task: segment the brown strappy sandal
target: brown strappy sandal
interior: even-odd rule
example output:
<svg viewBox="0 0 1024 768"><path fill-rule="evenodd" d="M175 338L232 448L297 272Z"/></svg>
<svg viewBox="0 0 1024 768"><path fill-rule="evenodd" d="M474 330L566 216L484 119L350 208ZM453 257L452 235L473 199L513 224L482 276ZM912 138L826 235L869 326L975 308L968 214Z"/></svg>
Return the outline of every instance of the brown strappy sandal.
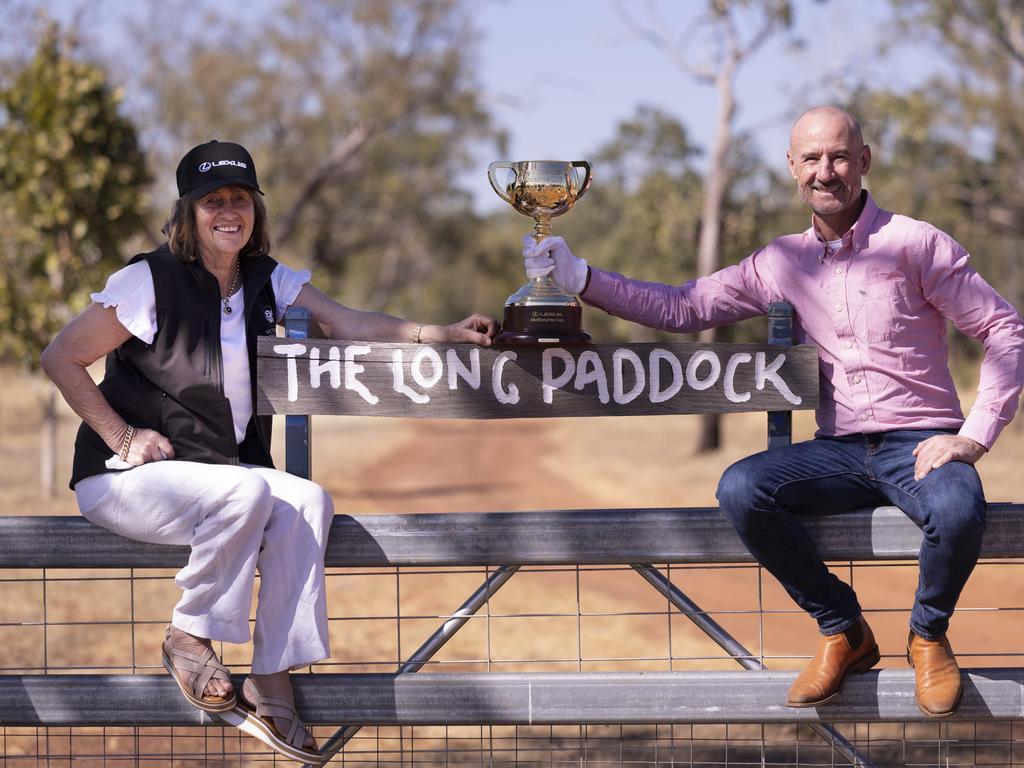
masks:
<svg viewBox="0 0 1024 768"><path fill-rule="evenodd" d="M232 709L238 703L234 691L228 696L204 694L206 687L211 680L215 679L230 682L230 674L211 648L206 648L200 655L177 648L171 642L171 626L168 625L162 647L162 663L176 683L184 696L194 706L209 713L221 713ZM181 673L185 679L180 678Z"/></svg>
<svg viewBox="0 0 1024 768"><path fill-rule="evenodd" d="M304 748L303 744L308 733L306 726L299 717L295 707L287 700L277 697L263 696L251 679L247 678L243 684L238 706L232 712L230 716L224 719L288 758L308 764L321 764L325 758L317 751ZM282 734L274 723L273 718L289 719L291 723L287 734ZM236 716L241 714L245 716L236 722Z"/></svg>

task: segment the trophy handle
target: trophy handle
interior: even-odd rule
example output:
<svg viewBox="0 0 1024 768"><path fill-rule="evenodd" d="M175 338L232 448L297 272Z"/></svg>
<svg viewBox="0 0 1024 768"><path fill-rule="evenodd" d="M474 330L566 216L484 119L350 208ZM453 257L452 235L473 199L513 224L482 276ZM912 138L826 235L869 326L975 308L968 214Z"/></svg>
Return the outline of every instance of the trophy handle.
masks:
<svg viewBox="0 0 1024 768"><path fill-rule="evenodd" d="M580 168L584 169L584 178L575 199L577 200L583 196L589 188L591 181L591 164L587 161L572 161L570 165L574 168Z"/></svg>
<svg viewBox="0 0 1024 768"><path fill-rule="evenodd" d="M512 163L503 161L496 161L489 164L487 173L490 184L496 193L509 204L513 204L512 200L499 184L495 172L499 169L504 168L510 170L517 179L518 175Z"/></svg>

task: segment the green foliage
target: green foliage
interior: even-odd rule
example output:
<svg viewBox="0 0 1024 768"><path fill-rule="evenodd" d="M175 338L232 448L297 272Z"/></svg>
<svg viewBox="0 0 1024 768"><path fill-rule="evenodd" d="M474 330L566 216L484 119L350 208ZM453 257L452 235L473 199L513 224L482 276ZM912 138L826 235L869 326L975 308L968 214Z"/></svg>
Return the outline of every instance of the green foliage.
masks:
<svg viewBox="0 0 1024 768"><path fill-rule="evenodd" d="M864 116L866 136L874 148L874 162L869 179L873 193L883 206L930 222L951 234L971 252L973 265L1018 309L1024 307L1024 262L1020 257L1020 244L1024 237L1024 51L1024 6L1011 0L978 0L969 4L947 0L893 0L903 30L913 30L955 67L956 77L937 77L920 89L903 94L864 88L856 94L851 109ZM978 356L980 347L954 335L954 354Z"/></svg>
<svg viewBox="0 0 1024 768"><path fill-rule="evenodd" d="M88 295L107 272L124 262L120 250L123 241L140 228L144 200L139 192L148 179L133 125L118 114L120 95L108 87L102 68L68 56L57 26L48 26L33 58L1 84L0 97L0 226L5 235L0 241L0 355L34 370L41 350L61 327L88 302Z"/></svg>
<svg viewBox="0 0 1024 768"><path fill-rule="evenodd" d="M458 180L471 166L469 150L473 143L495 140L477 86L471 4L447 0L285 0L271 13L248 23L205 13L193 32L170 47L159 25L143 31L146 71L142 80L156 109L153 122L166 126L169 167L192 144L212 138L238 140L252 151L271 212L275 255L289 263L310 265L317 285L348 304L440 320L473 308L473 295L462 287L479 255L469 197L458 189ZM153 3L153 14L169 13L162 3Z"/></svg>

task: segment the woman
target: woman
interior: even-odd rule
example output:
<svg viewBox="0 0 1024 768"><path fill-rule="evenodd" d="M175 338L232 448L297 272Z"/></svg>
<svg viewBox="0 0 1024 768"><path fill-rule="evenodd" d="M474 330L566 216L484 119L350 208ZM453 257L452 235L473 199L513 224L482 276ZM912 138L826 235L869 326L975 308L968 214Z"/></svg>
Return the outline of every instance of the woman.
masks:
<svg viewBox="0 0 1024 768"><path fill-rule="evenodd" d="M318 485L271 468L270 418L253 415L256 339L273 333L290 305L307 308L323 337L387 341L489 343L495 332L495 320L475 314L450 326L426 325L342 306L309 285L309 273L295 271L271 259L266 212L251 155L238 144L212 141L189 150L176 169L179 198L163 231L168 241L155 251L140 255L110 277L103 291L59 333L42 355L42 366L83 421L76 440L72 484L82 514L91 521L135 540L192 546L189 562L175 577L183 592L163 641L162 661L190 703L208 712L242 711L246 730L293 760L317 762L317 745L295 712L289 669L310 665L329 656L323 560L333 509L331 497ZM261 576L253 640L252 672L237 694L210 641L247 642L253 578L257 569ZM86 368L107 354L105 379L96 387Z"/></svg>

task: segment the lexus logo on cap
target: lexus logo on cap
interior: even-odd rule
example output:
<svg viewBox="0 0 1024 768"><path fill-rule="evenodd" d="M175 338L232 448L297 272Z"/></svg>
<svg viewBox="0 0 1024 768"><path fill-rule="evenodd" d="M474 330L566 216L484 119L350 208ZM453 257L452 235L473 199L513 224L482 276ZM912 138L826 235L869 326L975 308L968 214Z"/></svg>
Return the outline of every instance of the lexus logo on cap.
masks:
<svg viewBox="0 0 1024 768"><path fill-rule="evenodd" d="M203 173L207 172L214 167L223 166L235 166L243 169L248 167L246 163L229 159L227 160L223 160L212 163L208 162L204 162L199 165L198 170Z"/></svg>

